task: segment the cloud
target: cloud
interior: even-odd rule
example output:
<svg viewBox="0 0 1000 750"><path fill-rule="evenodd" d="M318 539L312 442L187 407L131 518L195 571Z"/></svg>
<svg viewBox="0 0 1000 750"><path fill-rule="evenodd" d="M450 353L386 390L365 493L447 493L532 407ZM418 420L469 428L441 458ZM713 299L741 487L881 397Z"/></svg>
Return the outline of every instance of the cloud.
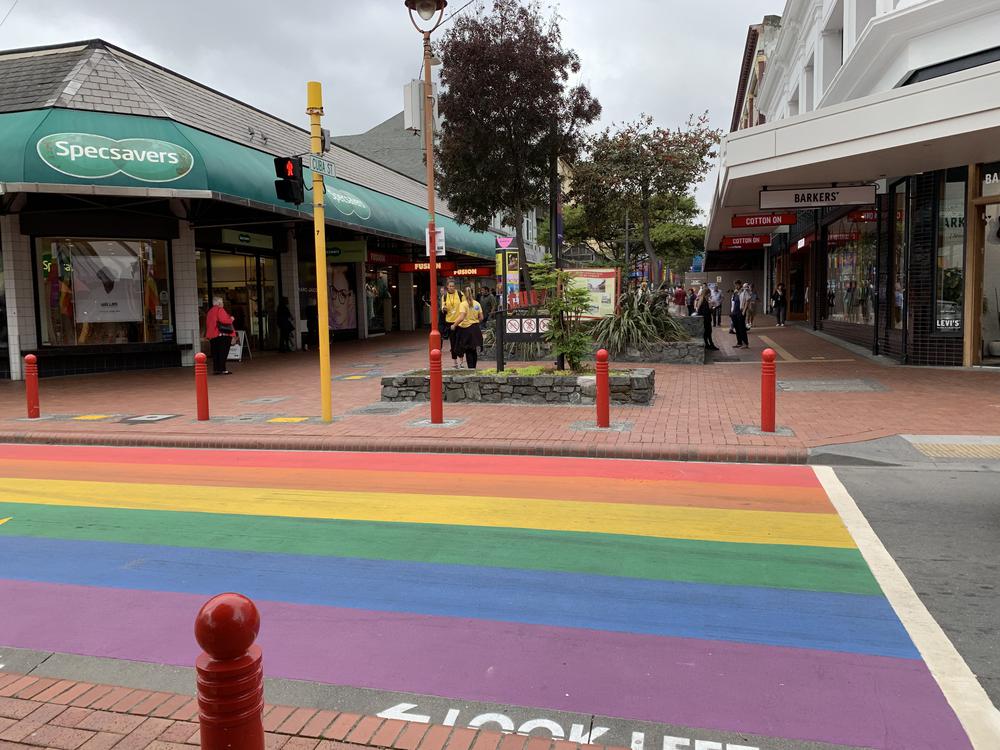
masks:
<svg viewBox="0 0 1000 750"><path fill-rule="evenodd" d="M123 0L36 0L18 5L0 31L0 46L8 48L43 45L100 37L177 72L287 120L305 125L305 82L313 79L323 81L327 125L338 135L364 131L402 109L402 86L420 74L421 39L409 23L402 0L300 0L278 4L256 0L177 0L169 4ZM782 0L589 0L564 0L558 5L565 42L579 52L583 66L581 78L604 105L602 124L632 120L645 111L663 126L678 126L691 114L708 110L714 126L728 130L747 27L769 13L781 13ZM712 175L698 191L699 202L706 207L716 178ZM465 2L453 0L449 8L458 10Z"/></svg>

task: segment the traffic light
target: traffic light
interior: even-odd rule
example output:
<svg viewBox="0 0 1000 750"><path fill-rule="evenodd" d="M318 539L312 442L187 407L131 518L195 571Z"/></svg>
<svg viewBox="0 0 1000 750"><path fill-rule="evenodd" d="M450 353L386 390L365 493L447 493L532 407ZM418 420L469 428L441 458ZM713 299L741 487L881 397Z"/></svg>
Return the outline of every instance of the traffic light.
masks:
<svg viewBox="0 0 1000 750"><path fill-rule="evenodd" d="M279 178L275 182L276 195L281 200L298 205L304 203L304 188L302 158L298 157L274 157L275 174Z"/></svg>

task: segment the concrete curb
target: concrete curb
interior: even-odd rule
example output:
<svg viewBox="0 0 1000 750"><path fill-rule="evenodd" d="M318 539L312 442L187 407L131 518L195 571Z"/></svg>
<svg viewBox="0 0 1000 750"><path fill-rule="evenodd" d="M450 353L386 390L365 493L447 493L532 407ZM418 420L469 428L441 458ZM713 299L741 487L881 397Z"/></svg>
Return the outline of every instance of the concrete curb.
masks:
<svg viewBox="0 0 1000 750"><path fill-rule="evenodd" d="M116 435L92 432L56 433L0 431L0 443L137 447L362 452L453 453L487 455L530 455L560 457L634 459L670 461L788 464L805 464L809 457L808 449L800 447L769 446L695 445L607 445L500 440L487 443L481 442L456 446L437 438L362 438L299 436L200 436L169 434L159 435Z"/></svg>

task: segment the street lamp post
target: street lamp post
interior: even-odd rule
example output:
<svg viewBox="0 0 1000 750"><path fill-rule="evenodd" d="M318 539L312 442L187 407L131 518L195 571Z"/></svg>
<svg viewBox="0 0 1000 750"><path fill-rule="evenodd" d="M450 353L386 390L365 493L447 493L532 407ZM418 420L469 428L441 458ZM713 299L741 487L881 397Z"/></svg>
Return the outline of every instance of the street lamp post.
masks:
<svg viewBox="0 0 1000 750"><path fill-rule="evenodd" d="M414 26L423 37L424 78L423 83L424 94L423 123L426 159L430 279L431 329L429 340L429 350L441 348L441 335L438 324L437 263L436 259L435 182L433 159L433 93L431 79L431 63L432 59L431 34L442 22L447 0L404 0ZM429 22L437 15L434 25L429 29L422 29L414 16L414 12L425 22Z"/></svg>

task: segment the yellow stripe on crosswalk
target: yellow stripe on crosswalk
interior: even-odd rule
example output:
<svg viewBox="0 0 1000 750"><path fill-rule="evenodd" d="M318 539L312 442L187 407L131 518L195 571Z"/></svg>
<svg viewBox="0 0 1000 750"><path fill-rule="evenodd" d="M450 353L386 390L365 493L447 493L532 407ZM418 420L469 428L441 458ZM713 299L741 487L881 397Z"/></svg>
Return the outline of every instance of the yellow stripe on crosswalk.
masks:
<svg viewBox="0 0 1000 750"><path fill-rule="evenodd" d="M855 545L838 517L830 514L737 510L536 499L293 489L116 483L87 481L19 479L0 479L0 502L228 514L538 529L731 542L851 548Z"/></svg>

